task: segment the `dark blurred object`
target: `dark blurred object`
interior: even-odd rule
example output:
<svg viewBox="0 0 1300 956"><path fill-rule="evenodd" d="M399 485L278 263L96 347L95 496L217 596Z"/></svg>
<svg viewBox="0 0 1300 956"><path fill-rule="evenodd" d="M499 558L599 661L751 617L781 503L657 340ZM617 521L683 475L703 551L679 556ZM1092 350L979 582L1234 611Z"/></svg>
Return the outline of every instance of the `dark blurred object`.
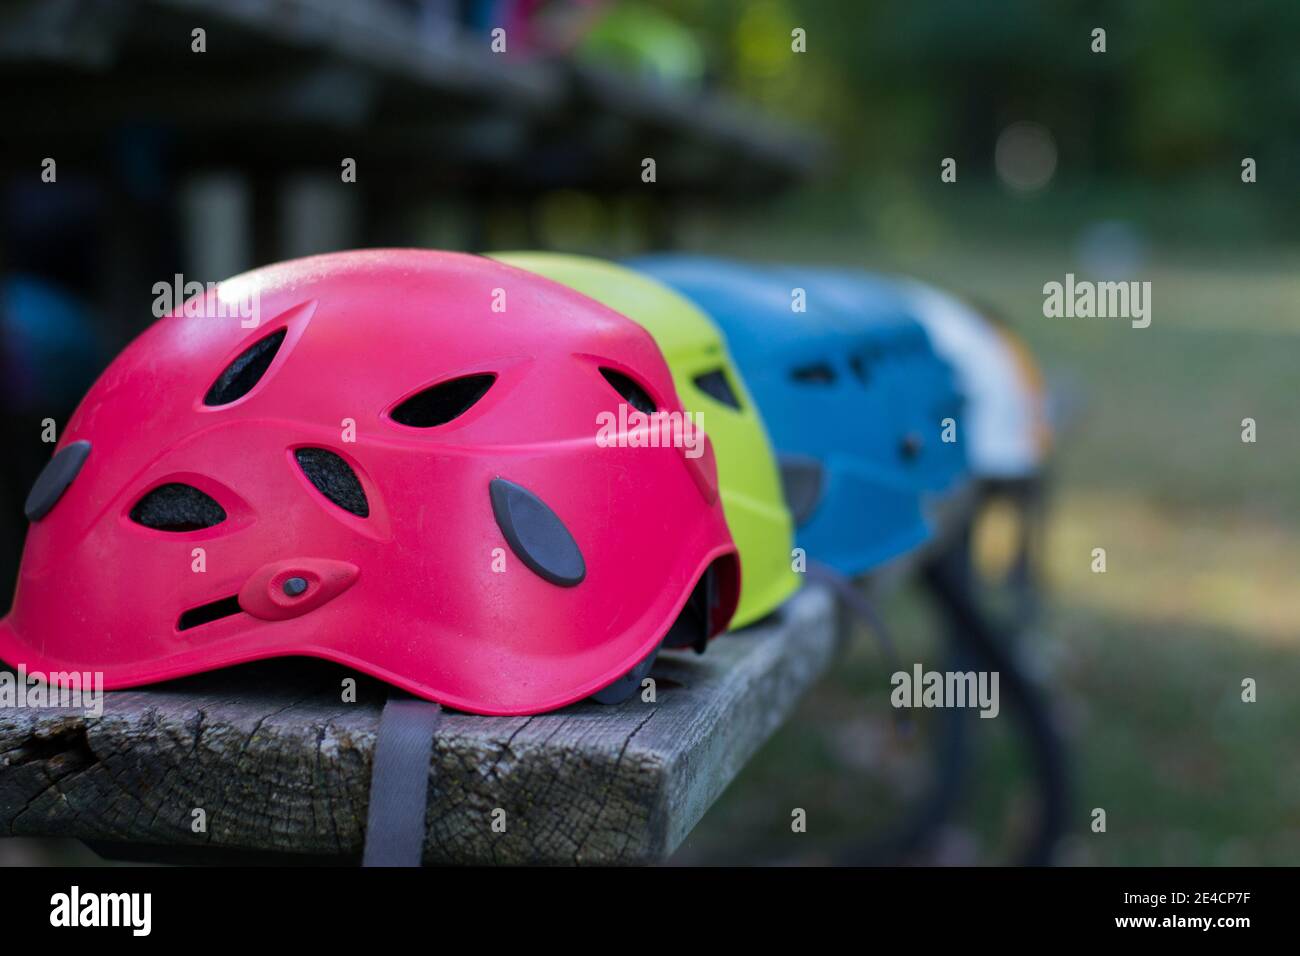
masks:
<svg viewBox="0 0 1300 956"><path fill-rule="evenodd" d="M8 412L26 416L73 407L97 375L105 356L90 309L59 287L35 276L19 273L0 279L0 342L3 348L3 363L0 381L0 395Z"/></svg>
<svg viewBox="0 0 1300 956"><path fill-rule="evenodd" d="M687 28L651 4L640 0L620 0L599 17L579 45L578 54L585 61L610 67L654 85L688 92L702 89L705 76L705 53L696 36Z"/></svg>
<svg viewBox="0 0 1300 956"><path fill-rule="evenodd" d="M3 225L0 263L6 271L40 278L81 296L93 294L96 275L86 267L95 260L101 242L104 205L103 192L89 178L70 176L55 189L33 175L26 181L11 180L1 194L0 221Z"/></svg>
<svg viewBox="0 0 1300 956"><path fill-rule="evenodd" d="M23 502L31 485L55 447L44 438L55 435L107 360L91 311L79 300L47 280L23 273L0 277L0 402L0 438L6 450L6 466L0 473L0 584L6 609L13 589L25 525Z"/></svg>
<svg viewBox="0 0 1300 956"><path fill-rule="evenodd" d="M83 162L101 148L109 132L135 122L165 128L174 136L176 165L181 172L224 165L265 176L308 167L336 174L344 156L358 161L356 184L375 209L438 195L449 189L530 196L548 188L581 187L643 191L640 160L651 155L662 164L656 190L702 197L753 197L796 183L811 171L818 145L808 131L768 121L713 92L692 89L689 96L623 82L618 105L609 103L587 73L570 70L568 62L529 54L574 44L598 22L602 8L586 4L473 3L459 13L443 3L379 2L338 4L320 0L249 0L236 4L207 0L151 0L108 7L93 0L61 0L46 11L28 0L13 5L3 20L8 38L0 48L0 79L27 91L13 106L6 135L25 147L10 159L17 166L52 156ZM538 161L564 143L580 160L562 166ZM546 39L551 18L569 9L562 40ZM508 29L505 53L493 52L491 29ZM205 52L193 52L192 30L205 30ZM94 35L94 55L84 54L76 36ZM683 152L697 161L676 161Z"/></svg>
<svg viewBox="0 0 1300 956"><path fill-rule="evenodd" d="M109 357L102 324L86 302L99 292L101 253L104 241L104 192L89 177L70 177L59 186L40 182L34 174L28 182L13 181L0 193L2 233L0 288L0 434L6 450L6 465L0 473L0 589L5 607L12 592L24 530L23 502L32 483L54 448L47 439L57 432Z"/></svg>

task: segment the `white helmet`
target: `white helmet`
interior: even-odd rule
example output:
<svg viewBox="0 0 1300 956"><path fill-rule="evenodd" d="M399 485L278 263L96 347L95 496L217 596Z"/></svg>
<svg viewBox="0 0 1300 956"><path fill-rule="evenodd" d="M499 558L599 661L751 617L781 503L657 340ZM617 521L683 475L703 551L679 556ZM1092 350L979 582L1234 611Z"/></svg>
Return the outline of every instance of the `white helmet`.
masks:
<svg viewBox="0 0 1300 956"><path fill-rule="evenodd" d="M952 365L967 399L967 453L972 472L981 477L999 479L1023 478L1037 473L1046 454L1048 442L1045 405L1040 376L1025 347L1009 332L960 299L919 281L902 278L897 286L912 304L915 316L924 326L937 353Z"/></svg>

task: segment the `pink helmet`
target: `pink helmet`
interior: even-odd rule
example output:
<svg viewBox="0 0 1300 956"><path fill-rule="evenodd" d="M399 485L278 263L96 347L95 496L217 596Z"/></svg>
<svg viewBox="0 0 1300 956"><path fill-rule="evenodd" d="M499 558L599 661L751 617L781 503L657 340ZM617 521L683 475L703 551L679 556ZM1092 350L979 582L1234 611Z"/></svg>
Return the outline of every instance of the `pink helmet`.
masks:
<svg viewBox="0 0 1300 956"><path fill-rule="evenodd" d="M448 706L481 714L525 714L634 689L661 644L697 646L725 628L737 603L740 569L718 496L712 447L598 439L598 416L627 405L681 413L668 368L651 337L634 322L560 285L481 257L413 249L334 253L275 265L237 277L197 298L149 328L114 361L78 407L26 504L30 526L13 610L0 624L0 659L35 671L101 671L107 688L138 685L267 657L307 655L331 659Z"/></svg>

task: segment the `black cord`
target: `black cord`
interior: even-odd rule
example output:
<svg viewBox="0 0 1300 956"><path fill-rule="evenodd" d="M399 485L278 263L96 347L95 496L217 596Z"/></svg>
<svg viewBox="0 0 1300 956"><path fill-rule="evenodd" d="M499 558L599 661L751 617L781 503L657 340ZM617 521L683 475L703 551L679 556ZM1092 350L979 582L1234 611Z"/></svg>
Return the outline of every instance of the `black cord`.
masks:
<svg viewBox="0 0 1300 956"><path fill-rule="evenodd" d="M1064 746L1045 698L1026 673L1011 643L1001 638L1000 631L977 602L970 560L970 530L969 525L922 569L921 581L943 616L950 648L949 669L960 673L979 666L999 673L1000 687L1007 692L1009 706L1025 736L1032 762L1041 809L1035 829L1016 861L1026 865L1047 865L1065 828L1068 805L1069 780ZM869 866L893 863L923 848L952 814L960 801L970 757L970 714L961 708L945 708L940 718L935 750L936 774L925 795L886 836L859 843L836 858L842 865Z"/></svg>
<svg viewBox="0 0 1300 956"><path fill-rule="evenodd" d="M940 555L924 568L924 580L950 623L952 632L962 640L964 649L987 669L999 672L1000 689L1008 694L1011 708L1023 730L1033 764L1039 797L1039 815L1036 828L1017 861L1025 865L1045 865L1051 862L1052 852L1065 829L1068 807L1069 780L1064 747L1049 706L1036 684L1027 675L1012 647L999 637L974 598L969 569L969 548L957 546Z"/></svg>

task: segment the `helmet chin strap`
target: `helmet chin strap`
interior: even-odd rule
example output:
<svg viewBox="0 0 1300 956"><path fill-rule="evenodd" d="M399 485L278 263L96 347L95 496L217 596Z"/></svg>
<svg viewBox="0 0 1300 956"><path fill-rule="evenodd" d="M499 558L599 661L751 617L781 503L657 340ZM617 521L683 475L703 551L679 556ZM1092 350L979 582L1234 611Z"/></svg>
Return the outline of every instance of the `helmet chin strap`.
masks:
<svg viewBox="0 0 1300 956"><path fill-rule="evenodd" d="M442 707L435 702L400 695L395 690L388 698L382 711L374 754L362 866L368 867L419 867L421 863L426 834L425 827L430 784L429 779L434 737L442 716Z"/></svg>
<svg viewBox="0 0 1300 956"><path fill-rule="evenodd" d="M382 710L373 760L362 867L418 867L422 865L430 784L429 779L435 736L443 715L442 707L437 703L404 695L393 689ZM633 694L653 664L658 652L658 647L621 679L592 695L591 699L603 704L618 704Z"/></svg>

